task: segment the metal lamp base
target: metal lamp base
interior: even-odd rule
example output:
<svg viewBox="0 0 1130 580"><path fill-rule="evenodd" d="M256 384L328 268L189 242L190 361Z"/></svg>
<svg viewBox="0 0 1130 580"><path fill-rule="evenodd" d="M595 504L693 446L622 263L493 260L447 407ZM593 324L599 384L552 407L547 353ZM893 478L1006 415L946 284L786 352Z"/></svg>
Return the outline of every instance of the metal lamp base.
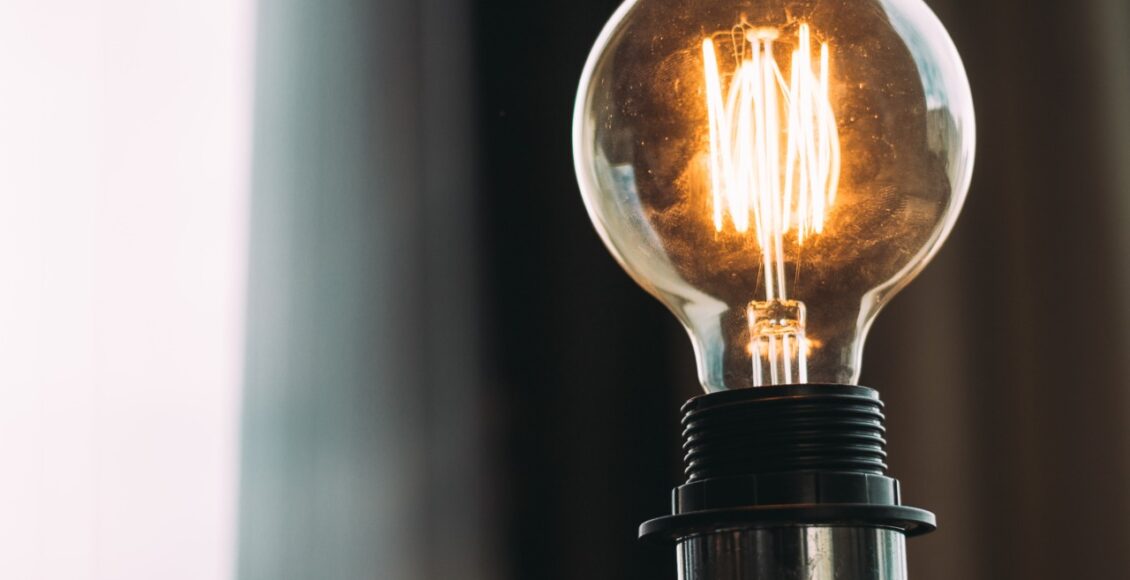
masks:
<svg viewBox="0 0 1130 580"><path fill-rule="evenodd" d="M789 385L707 394L690 400L684 407L684 442L687 482L674 490L671 514L642 523L639 535L676 543L680 580L906 580L905 538L932 531L936 524L932 513L902 504L898 482L887 475L882 404L874 390L853 385Z"/></svg>
<svg viewBox="0 0 1130 580"><path fill-rule="evenodd" d="M902 531L887 528L823 526L783 526L779 527L718 531L685 538L676 544L679 580L906 580L905 536Z"/></svg>

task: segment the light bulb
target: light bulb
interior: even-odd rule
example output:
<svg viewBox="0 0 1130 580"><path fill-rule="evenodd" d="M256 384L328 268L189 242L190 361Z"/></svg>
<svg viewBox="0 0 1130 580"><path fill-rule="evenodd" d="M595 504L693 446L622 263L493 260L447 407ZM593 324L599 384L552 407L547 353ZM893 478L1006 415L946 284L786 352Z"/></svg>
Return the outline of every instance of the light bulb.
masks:
<svg viewBox="0 0 1130 580"><path fill-rule="evenodd" d="M586 208L605 244L631 276L673 311L692 336L700 382L707 391L793 383L858 383L863 342L876 313L924 267L950 232L970 183L974 146L974 119L970 89L958 54L940 22L921 0L629 0L620 7L599 37L585 66L576 103L573 133L575 165Z"/></svg>

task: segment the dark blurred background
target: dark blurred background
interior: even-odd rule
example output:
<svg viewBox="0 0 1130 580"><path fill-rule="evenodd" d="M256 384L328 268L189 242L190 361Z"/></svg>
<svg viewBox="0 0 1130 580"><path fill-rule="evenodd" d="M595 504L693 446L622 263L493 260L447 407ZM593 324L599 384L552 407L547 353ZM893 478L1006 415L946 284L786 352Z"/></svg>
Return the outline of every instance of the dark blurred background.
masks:
<svg viewBox="0 0 1130 580"><path fill-rule="evenodd" d="M698 391L689 341L673 317L629 280L605 251L587 218L575 184L570 144L572 104L584 59L616 1L580 0L271 0L258 6L246 384L243 407L238 576L243 579L673 579L674 550L638 543L636 525L669 509L670 488L681 482L677 407ZM972 189L953 236L929 268L880 315L867 344L862 383L880 389L887 404L891 469L903 484L906 502L938 513L940 531L910 542L910 573L915 580L1121 578L1130 567L1130 380L1130 7L1125 0L930 0L962 54L972 85L978 120L978 155Z"/></svg>

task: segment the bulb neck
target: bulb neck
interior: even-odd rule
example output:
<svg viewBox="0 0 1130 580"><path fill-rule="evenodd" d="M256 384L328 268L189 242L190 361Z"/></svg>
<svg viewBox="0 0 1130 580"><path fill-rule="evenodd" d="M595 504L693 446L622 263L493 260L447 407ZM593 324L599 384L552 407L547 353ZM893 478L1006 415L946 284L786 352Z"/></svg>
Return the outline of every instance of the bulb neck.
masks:
<svg viewBox="0 0 1130 580"><path fill-rule="evenodd" d="M676 540L681 580L765 580L773 577L794 580L904 580L904 537L930 532L936 527L933 513L902 505L898 482L887 475L883 405L874 389L848 385L787 385L711 393L690 399L683 408L686 483L673 491L673 514L641 524L640 537Z"/></svg>

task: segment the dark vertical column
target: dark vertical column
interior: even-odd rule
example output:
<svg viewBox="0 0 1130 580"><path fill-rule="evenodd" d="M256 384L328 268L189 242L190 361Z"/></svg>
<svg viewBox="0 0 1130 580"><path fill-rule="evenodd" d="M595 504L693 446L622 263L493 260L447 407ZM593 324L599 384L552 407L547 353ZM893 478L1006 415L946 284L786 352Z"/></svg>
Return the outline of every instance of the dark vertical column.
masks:
<svg viewBox="0 0 1130 580"><path fill-rule="evenodd" d="M672 315L631 281L603 247L586 214L576 183L570 142L573 104L584 61L600 29L619 3L614 0L579 3L571 1L493 0L479 3L476 17L482 157L483 211L486 234L489 322L495 341L490 360L495 371L505 462L499 467L508 480L503 504L512 577L544 580L670 578L675 574L671 547L649 547L636 540L637 524L669 509L669 489L678 481L678 410L683 400L698 391L691 344Z"/></svg>
<svg viewBox="0 0 1130 580"><path fill-rule="evenodd" d="M259 13L246 385L244 405L239 561L240 579L487 578L492 531L485 497L479 394L476 234L469 79L470 54L465 3L455 0L332 0L324 2L262 1Z"/></svg>

